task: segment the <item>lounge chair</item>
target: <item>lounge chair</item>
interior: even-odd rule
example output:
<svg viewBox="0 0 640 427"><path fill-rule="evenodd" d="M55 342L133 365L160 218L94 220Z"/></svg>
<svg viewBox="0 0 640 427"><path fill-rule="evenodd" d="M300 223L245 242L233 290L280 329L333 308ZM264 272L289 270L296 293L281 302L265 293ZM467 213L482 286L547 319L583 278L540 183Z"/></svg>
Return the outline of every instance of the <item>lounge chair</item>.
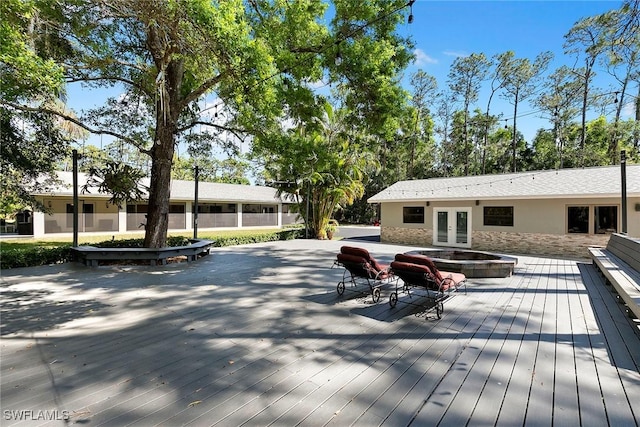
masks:
<svg viewBox="0 0 640 427"><path fill-rule="evenodd" d="M466 293L466 277L464 274L439 270L431 259L421 255L397 254L394 261L391 264L391 270L393 274L402 280L403 284L402 290L411 296L410 291L412 287L419 287L427 289L427 297L434 302L437 317L441 318L444 308L443 301L460 288L464 286ZM390 295L389 302L391 307L395 307L398 301L399 286L396 281L396 290Z"/></svg>
<svg viewBox="0 0 640 427"><path fill-rule="evenodd" d="M393 276L390 272L390 266L380 263L374 258L370 254L366 249L357 247L343 246L336 258L335 265L344 267L343 278L337 285L337 291L339 295L343 295L346 283L350 282L353 288L357 286L358 282L365 283L369 286L372 296L373 302L376 303L380 300L380 290L381 286L389 282Z"/></svg>

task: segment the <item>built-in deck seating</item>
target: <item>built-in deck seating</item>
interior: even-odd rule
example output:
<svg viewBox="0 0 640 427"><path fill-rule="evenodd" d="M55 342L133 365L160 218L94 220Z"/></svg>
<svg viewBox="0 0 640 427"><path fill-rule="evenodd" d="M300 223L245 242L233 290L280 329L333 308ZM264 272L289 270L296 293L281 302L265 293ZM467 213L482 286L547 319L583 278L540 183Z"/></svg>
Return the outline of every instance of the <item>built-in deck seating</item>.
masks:
<svg viewBox="0 0 640 427"><path fill-rule="evenodd" d="M632 317L640 319L640 239L634 238L621 234L616 233L612 234L606 248L598 247L589 248L593 263L605 278L606 283L611 285L614 289L620 302L625 304L627 309L627 313Z"/></svg>
<svg viewBox="0 0 640 427"><path fill-rule="evenodd" d="M121 261L137 261L142 260L149 261L150 265L165 265L168 258L186 256L188 262L194 261L201 255L208 255L213 242L208 240L199 240L193 239L190 245L184 246L157 248L104 248L89 246L78 246L71 249L75 259L89 266L95 267L99 265L100 261L106 262Z"/></svg>

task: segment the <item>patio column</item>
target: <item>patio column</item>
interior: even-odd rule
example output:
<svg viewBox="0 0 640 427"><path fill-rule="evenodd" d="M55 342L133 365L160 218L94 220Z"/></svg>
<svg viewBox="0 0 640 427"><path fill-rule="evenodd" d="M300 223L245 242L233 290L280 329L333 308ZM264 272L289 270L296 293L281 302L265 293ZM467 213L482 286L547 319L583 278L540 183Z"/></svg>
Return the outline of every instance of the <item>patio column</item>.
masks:
<svg viewBox="0 0 640 427"><path fill-rule="evenodd" d="M195 209L195 205L194 207L193 202L191 203L186 203L185 212L185 229L188 230L192 230L194 229L193 224L193 213Z"/></svg>
<svg viewBox="0 0 640 427"><path fill-rule="evenodd" d="M127 230L127 216L126 205L118 208L118 233L125 233Z"/></svg>
<svg viewBox="0 0 640 427"><path fill-rule="evenodd" d="M282 205L281 203L276 205L277 211L277 226L278 228L282 228Z"/></svg>
<svg viewBox="0 0 640 427"><path fill-rule="evenodd" d="M45 232L45 213L37 211L32 211L33 237L39 237L44 236Z"/></svg>
<svg viewBox="0 0 640 427"><path fill-rule="evenodd" d="M238 228L242 228L243 227L242 218L242 214L243 204L241 203L237 203L237 226Z"/></svg>

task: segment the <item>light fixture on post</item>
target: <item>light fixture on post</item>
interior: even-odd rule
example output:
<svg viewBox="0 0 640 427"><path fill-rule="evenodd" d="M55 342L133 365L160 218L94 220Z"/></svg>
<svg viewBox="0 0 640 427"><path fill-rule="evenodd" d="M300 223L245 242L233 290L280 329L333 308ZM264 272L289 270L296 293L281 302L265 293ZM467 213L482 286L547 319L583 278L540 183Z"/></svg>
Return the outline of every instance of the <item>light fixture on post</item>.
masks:
<svg viewBox="0 0 640 427"><path fill-rule="evenodd" d="M342 63L342 58L340 50L340 42L338 42L337 45L337 50L335 58L335 64L336 66L340 66Z"/></svg>

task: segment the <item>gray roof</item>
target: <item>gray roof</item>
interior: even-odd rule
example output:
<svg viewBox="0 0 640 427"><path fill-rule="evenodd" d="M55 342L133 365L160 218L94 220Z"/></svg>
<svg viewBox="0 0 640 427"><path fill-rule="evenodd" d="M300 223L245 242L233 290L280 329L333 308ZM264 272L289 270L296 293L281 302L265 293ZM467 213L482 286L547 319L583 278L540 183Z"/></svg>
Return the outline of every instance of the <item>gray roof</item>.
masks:
<svg viewBox="0 0 640 427"><path fill-rule="evenodd" d="M400 181L368 199L368 203L423 200L435 201L456 200L511 199L581 198L600 197L619 197L621 193L621 166L609 166L575 169L566 169L515 173L496 175L488 175L448 178L440 178ZM640 197L640 164L626 166L627 196L632 197Z"/></svg>
<svg viewBox="0 0 640 427"><path fill-rule="evenodd" d="M232 202L255 203L278 203L288 200L284 197L278 197L276 189L270 187L247 185L199 182L198 194L199 202ZM194 200L195 181L171 180L171 200ZM62 185L43 195L69 196L73 194L72 178L72 172L58 172L58 177L62 181ZM98 192L97 188L91 187L88 193L80 193L85 197L110 197L110 195ZM87 181L87 175L83 173L78 173L79 192ZM145 178L141 181L145 188L149 186L149 179Z"/></svg>

